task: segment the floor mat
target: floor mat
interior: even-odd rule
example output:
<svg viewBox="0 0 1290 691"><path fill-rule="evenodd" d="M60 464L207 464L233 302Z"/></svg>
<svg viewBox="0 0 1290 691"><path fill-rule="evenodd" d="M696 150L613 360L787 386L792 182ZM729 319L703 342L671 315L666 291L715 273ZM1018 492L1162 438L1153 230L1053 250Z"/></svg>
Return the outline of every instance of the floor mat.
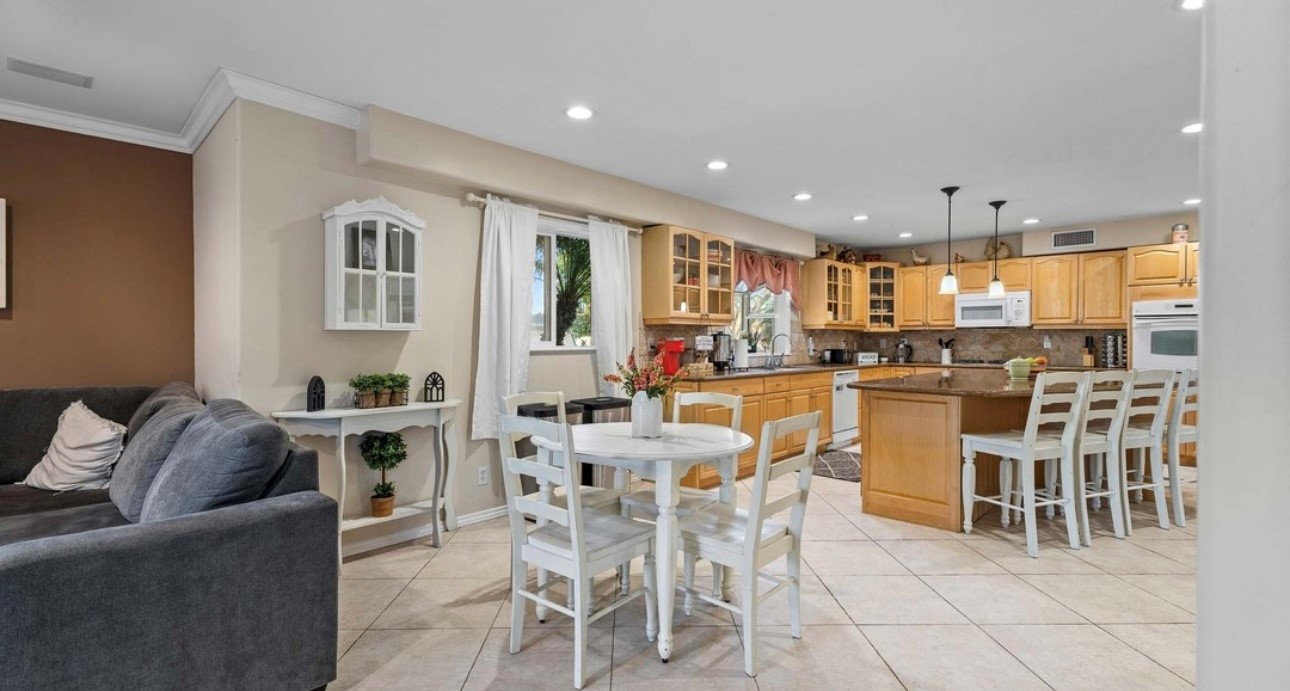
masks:
<svg viewBox="0 0 1290 691"><path fill-rule="evenodd" d="M860 454L848 451L830 451L817 455L813 471L813 475L858 483L860 479Z"/></svg>

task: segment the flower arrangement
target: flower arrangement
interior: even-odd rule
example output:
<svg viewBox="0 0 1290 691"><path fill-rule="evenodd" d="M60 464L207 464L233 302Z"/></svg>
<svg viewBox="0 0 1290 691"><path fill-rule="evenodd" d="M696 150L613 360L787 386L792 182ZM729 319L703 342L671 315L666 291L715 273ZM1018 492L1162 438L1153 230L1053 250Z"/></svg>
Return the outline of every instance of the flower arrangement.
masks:
<svg viewBox="0 0 1290 691"><path fill-rule="evenodd" d="M651 359L645 360L644 364L639 364L634 349L627 356L626 364L618 364L618 373L604 374L603 379L608 382L622 385L626 394L630 397L639 392L644 392L648 398L660 398L666 395L676 383L684 377L684 369L673 375L665 374L663 368L663 358L661 354Z"/></svg>

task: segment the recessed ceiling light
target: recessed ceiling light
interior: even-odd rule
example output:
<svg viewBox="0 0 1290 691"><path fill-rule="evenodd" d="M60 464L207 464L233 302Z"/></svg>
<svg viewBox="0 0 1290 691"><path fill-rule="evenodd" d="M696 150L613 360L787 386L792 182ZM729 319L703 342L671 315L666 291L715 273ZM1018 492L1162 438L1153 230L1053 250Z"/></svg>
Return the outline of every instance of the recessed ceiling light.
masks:
<svg viewBox="0 0 1290 691"><path fill-rule="evenodd" d="M1204 0L1180 0L1177 7L1182 10L1195 11L1203 8Z"/></svg>
<svg viewBox="0 0 1290 691"><path fill-rule="evenodd" d="M914 235L913 234L912 232L903 232L898 234L898 237L904 239L910 238Z"/></svg>
<svg viewBox="0 0 1290 691"><path fill-rule="evenodd" d="M1203 122L1192 122L1182 127L1181 132L1185 134L1195 134L1200 133L1203 129Z"/></svg>
<svg viewBox="0 0 1290 691"><path fill-rule="evenodd" d="M593 117L594 113L590 108L580 105L576 105L566 109L566 114L569 118L577 120L586 120Z"/></svg>
<svg viewBox="0 0 1290 691"><path fill-rule="evenodd" d="M868 220L870 216L863 214L857 214L852 217L852 220L859 222Z"/></svg>
<svg viewBox="0 0 1290 691"><path fill-rule="evenodd" d="M793 196L793 199L799 201L806 201L812 199L812 194L805 192L799 192Z"/></svg>
<svg viewBox="0 0 1290 691"><path fill-rule="evenodd" d="M1183 204L1188 205L1199 205L1203 201L1199 198L1190 198L1183 201Z"/></svg>
<svg viewBox="0 0 1290 691"><path fill-rule="evenodd" d="M720 160L712 160L707 163L706 166L709 170L718 171L727 169L729 165L726 161Z"/></svg>
<svg viewBox="0 0 1290 691"><path fill-rule="evenodd" d="M1040 223L1042 219L1038 218L1027 218L1022 221L1023 224L1030 225L1036 224Z"/></svg>

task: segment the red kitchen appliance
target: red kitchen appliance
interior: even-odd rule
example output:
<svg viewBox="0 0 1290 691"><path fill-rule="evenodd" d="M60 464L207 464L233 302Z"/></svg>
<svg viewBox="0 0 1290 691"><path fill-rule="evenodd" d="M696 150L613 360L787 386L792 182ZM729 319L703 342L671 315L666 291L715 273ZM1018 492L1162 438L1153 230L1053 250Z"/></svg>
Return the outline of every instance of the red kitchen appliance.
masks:
<svg viewBox="0 0 1290 691"><path fill-rule="evenodd" d="M660 342L658 348L663 357L663 369L665 374L672 375L679 371L681 367L681 356L685 350L685 338L669 338Z"/></svg>

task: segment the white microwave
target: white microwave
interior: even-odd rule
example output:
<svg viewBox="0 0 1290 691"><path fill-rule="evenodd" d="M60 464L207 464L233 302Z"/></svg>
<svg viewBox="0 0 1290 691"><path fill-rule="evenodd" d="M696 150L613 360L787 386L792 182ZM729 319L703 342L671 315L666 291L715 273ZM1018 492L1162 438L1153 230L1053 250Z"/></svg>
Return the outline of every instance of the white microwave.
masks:
<svg viewBox="0 0 1290 691"><path fill-rule="evenodd" d="M985 327L1031 327L1031 295L1029 291L1007 292L1004 297L993 298L984 293L976 294L958 294L955 299L955 327Z"/></svg>

